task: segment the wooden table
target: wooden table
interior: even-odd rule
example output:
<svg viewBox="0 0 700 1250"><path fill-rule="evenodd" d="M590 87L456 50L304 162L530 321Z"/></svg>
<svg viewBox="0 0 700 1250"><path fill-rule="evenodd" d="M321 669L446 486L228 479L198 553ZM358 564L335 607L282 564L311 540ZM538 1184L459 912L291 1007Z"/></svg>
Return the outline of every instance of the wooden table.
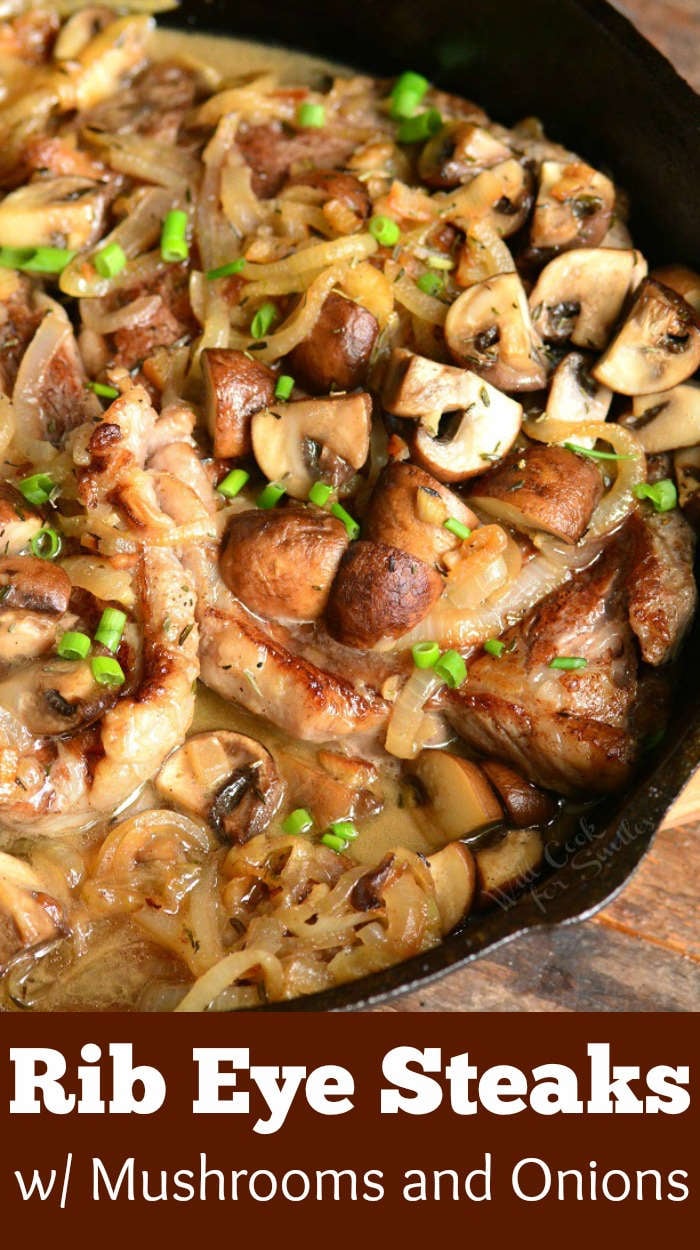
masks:
<svg viewBox="0 0 700 1250"><path fill-rule="evenodd" d="M446 976L436 984L376 1010L385 1012L438 1011L700 1011L700 772L675 805L639 871L617 900L592 920L550 932L540 931L523 937L465 969ZM618 6L665 53L696 88L700 88L700 0L619 0Z"/></svg>

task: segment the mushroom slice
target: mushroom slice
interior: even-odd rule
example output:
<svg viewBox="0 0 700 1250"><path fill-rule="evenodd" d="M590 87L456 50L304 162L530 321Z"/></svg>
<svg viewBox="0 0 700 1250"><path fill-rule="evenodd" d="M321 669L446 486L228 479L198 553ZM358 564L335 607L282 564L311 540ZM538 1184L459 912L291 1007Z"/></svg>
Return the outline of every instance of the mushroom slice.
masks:
<svg viewBox="0 0 700 1250"><path fill-rule="evenodd" d="M530 169L517 159L511 158L479 173L468 183L450 195L440 213L442 219L462 229L467 229L476 221L486 218L501 237L508 237L521 228L529 214L533 199L533 179Z"/></svg>
<svg viewBox="0 0 700 1250"><path fill-rule="evenodd" d="M633 401L633 418L632 427L636 437L647 454L656 454L681 448L694 446L700 443L700 383L688 382L668 391L635 397Z"/></svg>
<svg viewBox="0 0 700 1250"><path fill-rule="evenodd" d="M378 323L373 314L361 304L332 291L326 298L310 335L294 348L289 359L291 371L301 386L313 394L326 394L332 387L344 391L353 390L365 384L371 355L379 330Z"/></svg>
<svg viewBox="0 0 700 1250"><path fill-rule="evenodd" d="M250 422L255 413L265 408L273 401L276 377L272 369L239 350L222 348L207 348L202 354L202 371L204 386L206 420L216 457L237 459L248 455L251 450Z"/></svg>
<svg viewBox="0 0 700 1250"><path fill-rule="evenodd" d="M475 855L480 902L510 900L514 892L520 889L537 874L542 862L544 847L543 835L536 829L518 829L509 831L501 838L490 845L477 849Z"/></svg>
<svg viewBox="0 0 700 1250"><path fill-rule="evenodd" d="M412 442L413 457L440 481L447 482L461 481L480 474L508 453L516 439L522 424L522 406L471 372L465 375L470 380L469 399L462 410L446 419L448 429L433 436L421 424L417 427Z"/></svg>
<svg viewBox="0 0 700 1250"><path fill-rule="evenodd" d="M360 541L351 544L342 560L330 593L326 618L327 628L332 637L347 646L368 650L386 639L398 638L421 621L442 593L443 579L433 567L396 548L379 543Z"/></svg>
<svg viewBox="0 0 700 1250"><path fill-rule="evenodd" d="M496 386L507 391L526 391L542 389L546 384L546 369L538 354L539 342L532 325L525 292L518 274L510 271L480 282L466 289L450 307L445 322L445 339L450 354L459 364L467 366Z"/></svg>
<svg viewBox="0 0 700 1250"><path fill-rule="evenodd" d="M99 234L104 214L105 200L105 188L88 179L74 175L48 179L41 179L10 192L0 203L0 246L22 249L58 246L77 252L92 242Z"/></svg>
<svg viewBox="0 0 700 1250"><path fill-rule="evenodd" d="M534 327L543 338L556 342L569 339L577 346L599 350L605 347L622 312L627 297L646 273L646 265L639 253L632 249L596 248L575 248L555 257L541 272L529 300Z"/></svg>
<svg viewBox="0 0 700 1250"><path fill-rule="evenodd" d="M700 530L700 445L695 447L683 449L677 452L674 457L674 469L677 483L679 504L687 519L696 530Z"/></svg>
<svg viewBox="0 0 700 1250"><path fill-rule="evenodd" d="M449 841L455 841L504 820L502 808L483 771L476 763L445 750L423 750L414 764L415 774L427 794L428 806L418 809L429 820L432 834L441 833Z"/></svg>
<svg viewBox="0 0 700 1250"><path fill-rule="evenodd" d="M590 422L605 422L612 400L612 392L597 382L591 375L589 360L582 353L572 352L566 355L557 367L552 377L547 399L546 414L548 419L571 423L572 427ZM591 448L594 444L594 438L582 436L578 441L583 445Z"/></svg>
<svg viewBox="0 0 700 1250"><path fill-rule="evenodd" d="M43 521L39 513L25 500L20 491L7 482L0 482L0 551L9 555L15 555L29 546L30 541L42 527Z"/></svg>
<svg viewBox="0 0 700 1250"><path fill-rule="evenodd" d="M511 455L505 463L479 482L477 490L469 501L495 519L525 531L541 530L574 544L582 537L603 494L603 481L596 463L559 446L534 443L525 450Z"/></svg>
<svg viewBox="0 0 700 1250"><path fill-rule="evenodd" d="M64 929L63 915L58 902L45 893L43 884L38 874L29 864L10 854L0 851L0 910L6 912L12 920L23 945L34 945L55 936Z"/></svg>
<svg viewBox="0 0 700 1250"><path fill-rule="evenodd" d="M615 201L615 188L610 179L583 162L577 161L566 164L558 161L544 161L541 166L539 188L533 212L530 237L532 246L537 249L555 249L559 251L579 246L597 247L602 241L610 223Z"/></svg>
<svg viewBox="0 0 700 1250"><path fill-rule="evenodd" d="M700 274L686 267L678 265L671 265L654 271L650 276L674 290L700 314Z"/></svg>
<svg viewBox="0 0 700 1250"><path fill-rule="evenodd" d="M192 736L167 759L156 779L156 788L165 799L208 822L222 841L241 844L267 828L281 805L285 790L273 757L263 744L242 734L221 730L201 733Z"/></svg>
<svg viewBox="0 0 700 1250"><path fill-rule="evenodd" d="M627 395L646 395L673 388L688 379L700 365L700 327L697 313L678 293L654 279L645 279L626 320L593 371L595 378L615 391Z"/></svg>
<svg viewBox="0 0 700 1250"><path fill-rule="evenodd" d="M253 416L251 426L253 452L261 470L270 481L279 482L290 496L305 500L315 480L332 480L329 471L324 470L324 455L338 458L348 467L347 478L364 464L369 453L372 401L367 392L291 402L278 410L266 409Z"/></svg>
<svg viewBox="0 0 700 1250"><path fill-rule="evenodd" d="M377 482L363 521L363 536L373 541L396 547L428 563L432 563L459 546L462 540L449 529L445 528L445 522L451 518L471 529L478 527L478 519L458 496L421 468L409 462L396 461L386 466Z"/></svg>
<svg viewBox="0 0 700 1250"><path fill-rule="evenodd" d="M497 760L482 761L481 767L504 805L508 821L519 828L548 823L552 818L556 809L554 800L546 793L509 766Z"/></svg>
<svg viewBox="0 0 700 1250"><path fill-rule="evenodd" d="M458 841L450 843L441 850L427 857L427 861L430 868L439 912L443 937L452 931L466 916L471 908L476 890L476 870L473 855L467 846Z"/></svg>
<svg viewBox="0 0 700 1250"><path fill-rule="evenodd" d="M422 182L437 189L450 189L465 182L477 172L507 160L511 157L511 150L487 130L479 125L461 120L454 120L446 124L424 145L419 159L418 170Z"/></svg>
<svg viewBox="0 0 700 1250"><path fill-rule="evenodd" d="M117 18L104 26L84 47L80 54L70 81L65 102L67 107L76 107L81 110L89 108L117 91L120 81L127 72L135 70L143 61L148 37L153 29L154 19L142 13Z"/></svg>

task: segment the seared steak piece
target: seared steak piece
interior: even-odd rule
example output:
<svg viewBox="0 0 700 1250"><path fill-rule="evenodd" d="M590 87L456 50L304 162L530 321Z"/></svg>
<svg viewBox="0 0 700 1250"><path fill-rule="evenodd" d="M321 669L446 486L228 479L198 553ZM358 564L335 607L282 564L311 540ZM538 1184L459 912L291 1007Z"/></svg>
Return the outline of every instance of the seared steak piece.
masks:
<svg viewBox="0 0 700 1250"><path fill-rule="evenodd" d="M679 509L659 514L647 509L632 517L625 528L631 559L627 580L630 624L638 639L643 658L650 664L659 665L668 661L678 648L695 612L697 600L697 589L693 573L694 533Z"/></svg>
<svg viewBox="0 0 700 1250"><path fill-rule="evenodd" d="M353 139L322 129L304 130L297 132L284 128L281 123L272 122L263 124L239 128L236 141L247 163L253 171L252 186L255 194L262 198L270 198L278 193L290 173L295 174L319 168L327 169L343 165L354 150L355 143Z"/></svg>

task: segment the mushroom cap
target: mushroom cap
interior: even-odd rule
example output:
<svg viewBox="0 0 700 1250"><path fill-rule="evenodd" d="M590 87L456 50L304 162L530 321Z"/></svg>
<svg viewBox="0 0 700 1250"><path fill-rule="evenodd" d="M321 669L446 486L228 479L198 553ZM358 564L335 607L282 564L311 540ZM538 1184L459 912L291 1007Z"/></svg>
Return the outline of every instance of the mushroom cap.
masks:
<svg viewBox="0 0 700 1250"><path fill-rule="evenodd" d="M634 249L600 248L576 248L562 253L549 262L541 272L529 298L534 327L543 338L553 341L569 340L579 347L601 350L606 346L628 296L645 274L647 265Z"/></svg>
<svg viewBox="0 0 700 1250"><path fill-rule="evenodd" d="M512 156L507 159L477 174L465 185L451 193L441 211L442 219L465 231L477 221L486 220L502 238L510 236L519 230L526 220L532 207L534 183L532 172L528 165Z"/></svg>
<svg viewBox="0 0 700 1250"><path fill-rule="evenodd" d="M250 425L252 416L273 402L276 376L267 365L236 349L208 348L202 354L202 370L205 398L205 410L208 429L213 441L213 449L215 457L238 459L251 453Z"/></svg>
<svg viewBox="0 0 700 1250"><path fill-rule="evenodd" d="M363 523L363 536L370 540L392 546L431 564L459 545L461 540L444 526L444 522L451 517L472 529L478 526L478 519L457 495L428 473L414 463L397 461L386 466L376 484Z"/></svg>
<svg viewBox="0 0 700 1250"><path fill-rule="evenodd" d="M422 182L438 189L449 189L468 181L476 172L508 159L512 154L507 146L483 127L460 118L446 123L424 146L419 157L418 170Z"/></svg>
<svg viewBox="0 0 700 1250"><path fill-rule="evenodd" d="M365 383L371 355L378 333L378 323L373 314L363 305L332 291L324 302L310 335L295 347L289 358L290 369L297 381L307 390L314 394L326 394L333 388L350 392Z"/></svg>
<svg viewBox="0 0 700 1250"><path fill-rule="evenodd" d="M251 433L254 455L263 474L271 481L280 482L292 498L305 499L315 480L324 479L323 469L319 465L320 457L326 452L340 459L353 470L359 470L365 462L369 451L372 403L371 397L365 393L296 401L258 412L252 418Z"/></svg>
<svg viewBox="0 0 700 1250"><path fill-rule="evenodd" d="M546 369L538 355L539 341L531 323L527 299L520 277L514 271L481 281L466 289L450 306L445 323L445 340L451 356L460 364L468 367L495 386L507 391L525 391L541 389L546 385Z"/></svg>
<svg viewBox="0 0 700 1250"><path fill-rule="evenodd" d="M561 360L552 377L547 397L546 415L548 419L570 422L573 426L606 420L612 400L612 392L594 379L590 373L591 361L582 352L570 352ZM589 438L583 444L592 446L593 440Z"/></svg>
<svg viewBox="0 0 700 1250"><path fill-rule="evenodd" d="M492 473L481 480L470 498L473 504L498 520L527 531L542 530L571 543L576 542L581 538L603 493L603 483L600 471L594 462L556 445L534 444L523 451L514 453Z"/></svg>
<svg viewBox="0 0 700 1250"><path fill-rule="evenodd" d="M633 401L634 433L647 455L656 454L700 444L700 382L687 382L667 391L635 397Z"/></svg>
<svg viewBox="0 0 700 1250"><path fill-rule="evenodd" d="M456 482L484 473L489 466L507 454L518 436L522 422L522 406L515 400L505 395L473 373L465 373L468 384L465 397L472 396L462 411L447 419L449 423L447 432L434 436L420 424L416 429L411 443L414 458L442 482Z"/></svg>
<svg viewBox="0 0 700 1250"><path fill-rule="evenodd" d="M698 314L677 292L654 279L644 279L627 318L593 370L594 377L618 393L629 395L645 395L671 389L687 380L700 365L700 327Z"/></svg>
<svg viewBox="0 0 700 1250"><path fill-rule="evenodd" d="M384 639L398 638L416 625L429 611L442 592L443 580L436 570L424 562L396 548L383 544L362 540L352 544L343 557L330 593L326 617L327 630L333 638L347 646L363 649L371 648Z"/></svg>
<svg viewBox="0 0 700 1250"><path fill-rule="evenodd" d="M615 202L615 189L611 180L582 161L563 162L557 161L543 161L540 170L540 180L530 228L530 239L533 248L561 251L580 246L596 247L602 242L610 224Z"/></svg>

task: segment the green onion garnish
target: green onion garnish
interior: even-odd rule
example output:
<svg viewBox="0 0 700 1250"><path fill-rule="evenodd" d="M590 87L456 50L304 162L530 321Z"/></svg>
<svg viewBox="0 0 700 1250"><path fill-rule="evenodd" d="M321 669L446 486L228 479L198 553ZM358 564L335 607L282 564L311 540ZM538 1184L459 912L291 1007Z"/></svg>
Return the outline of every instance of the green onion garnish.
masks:
<svg viewBox="0 0 700 1250"><path fill-rule="evenodd" d="M24 249L5 247L0 247L0 267L18 270L23 268L24 264L34 255L34 249Z"/></svg>
<svg viewBox="0 0 700 1250"><path fill-rule="evenodd" d="M127 266L127 256L118 243L113 242L108 244L94 255L93 264L98 274L104 278L116 277Z"/></svg>
<svg viewBox="0 0 700 1250"><path fill-rule="evenodd" d="M308 497L309 501L320 507L324 507L333 492L331 486L321 481L316 481L309 490Z"/></svg>
<svg viewBox="0 0 700 1250"><path fill-rule="evenodd" d="M548 666L554 670L569 671L579 670L587 667L588 662L585 658L573 656L558 656L550 660Z"/></svg>
<svg viewBox="0 0 700 1250"><path fill-rule="evenodd" d="M186 260L189 255L189 248L186 235L188 220L187 212L181 210L170 210L164 220L161 233L160 248L162 258L167 262L178 262Z"/></svg>
<svg viewBox="0 0 700 1250"><path fill-rule="evenodd" d="M658 513L672 510L677 506L678 498L676 487L672 479L664 479L652 484L640 483L635 486L633 492L637 499L648 499Z"/></svg>
<svg viewBox="0 0 700 1250"><path fill-rule="evenodd" d="M49 526L43 526L31 539L30 545L33 555L44 560L51 560L56 558L60 552L62 544L60 536L56 530Z"/></svg>
<svg viewBox="0 0 700 1250"><path fill-rule="evenodd" d="M435 642L427 641L415 644L412 648L412 656L414 663L417 668L424 669L432 668L440 656L440 650L439 645Z"/></svg>
<svg viewBox="0 0 700 1250"><path fill-rule="evenodd" d="M307 832L313 827L313 820L309 812L306 809L300 808L291 812L282 823L282 829L285 833L295 835Z"/></svg>
<svg viewBox="0 0 700 1250"><path fill-rule="evenodd" d="M596 460L608 460L612 461L633 460L633 456L611 452L599 451L595 449L590 449L568 441L562 445L567 449L578 454L583 455Z"/></svg>
<svg viewBox="0 0 700 1250"><path fill-rule="evenodd" d="M209 280L215 280L241 273L245 267L246 262L245 258L241 257L231 262L207 271L205 276Z"/></svg>
<svg viewBox="0 0 700 1250"><path fill-rule="evenodd" d="M236 469L228 473L215 489L223 496L227 498L233 498L237 496L249 480L250 475L247 471L240 469Z"/></svg>
<svg viewBox="0 0 700 1250"><path fill-rule="evenodd" d="M118 398L120 393L118 389L110 385L98 382L88 382L88 388L100 397L112 399Z"/></svg>
<svg viewBox="0 0 700 1250"><path fill-rule="evenodd" d="M297 124L303 128L322 128L325 124L326 119L324 106L322 104L310 102L301 103L297 111Z"/></svg>
<svg viewBox="0 0 700 1250"><path fill-rule="evenodd" d="M353 822L348 819L344 819L330 823L328 828L330 833L337 837L341 838L347 842L354 841L359 835L358 831Z"/></svg>
<svg viewBox="0 0 700 1250"><path fill-rule="evenodd" d="M256 507L263 509L272 509L286 493L284 486L270 481L256 499Z"/></svg>
<svg viewBox="0 0 700 1250"><path fill-rule="evenodd" d="M465 662L458 652L451 650L447 650L440 657L433 666L434 672L451 688L456 688L464 682L467 676L467 670Z"/></svg>
<svg viewBox="0 0 700 1250"><path fill-rule="evenodd" d="M118 661L111 657L97 656L92 659L91 664L93 676L98 684L108 686L119 686L125 683L125 675Z"/></svg>
<svg viewBox="0 0 700 1250"><path fill-rule="evenodd" d="M471 537L472 530L454 517L450 517L443 522L443 527L463 541Z"/></svg>
<svg viewBox="0 0 700 1250"><path fill-rule="evenodd" d="M348 843L346 840L331 833L326 833L320 838L321 843L338 854L342 853L347 849Z"/></svg>
<svg viewBox="0 0 700 1250"><path fill-rule="evenodd" d="M391 93L391 113L396 118L402 118L411 117L419 106L430 85L428 81L421 75L412 71L406 71L399 76L395 83Z"/></svg>
<svg viewBox="0 0 700 1250"><path fill-rule="evenodd" d="M416 284L419 289L424 293L437 298L444 290L444 278L441 274L431 271L427 271L418 278Z"/></svg>
<svg viewBox="0 0 700 1250"><path fill-rule="evenodd" d="M501 641L497 639L487 639L483 645L484 651L497 658L500 658L503 654L506 648L505 644Z"/></svg>
<svg viewBox="0 0 700 1250"><path fill-rule="evenodd" d="M90 637L84 633L76 631L69 631L62 636L57 645L57 653L63 659L75 661L86 659L92 646Z"/></svg>
<svg viewBox="0 0 700 1250"><path fill-rule="evenodd" d="M357 521L338 503L334 503L330 510L332 515L343 522L349 537L352 541L359 536L360 531L360 527Z"/></svg>
<svg viewBox="0 0 700 1250"><path fill-rule="evenodd" d="M377 215L370 220L368 227L369 231L381 246L392 247L399 241L400 235L400 230L396 222L387 216Z"/></svg>
<svg viewBox="0 0 700 1250"><path fill-rule="evenodd" d="M121 641L127 618L121 610L106 608L103 613L95 634L95 641L106 647L110 652L116 652Z"/></svg>
<svg viewBox="0 0 700 1250"><path fill-rule="evenodd" d="M38 473L27 477L19 482L18 487L25 499L33 505L42 506L49 503L55 489L55 484L52 478L47 474Z"/></svg>
<svg viewBox="0 0 700 1250"><path fill-rule="evenodd" d="M258 310L255 314L251 323L250 330L252 337L258 340L263 338L271 327L277 318L277 308L272 302L265 302Z"/></svg>
<svg viewBox="0 0 700 1250"><path fill-rule="evenodd" d="M408 144L425 142L439 131L443 124L442 116L437 109L430 109L425 112L402 120L399 125L397 137L400 143Z"/></svg>
<svg viewBox="0 0 700 1250"><path fill-rule="evenodd" d="M51 247L40 247L34 250L32 254L21 266L24 271L31 273L60 274L75 257L76 252L71 250Z"/></svg>
<svg viewBox="0 0 700 1250"><path fill-rule="evenodd" d="M292 376L283 374L278 377L275 387L274 394L275 398L285 401L289 400L294 388L295 382Z"/></svg>

